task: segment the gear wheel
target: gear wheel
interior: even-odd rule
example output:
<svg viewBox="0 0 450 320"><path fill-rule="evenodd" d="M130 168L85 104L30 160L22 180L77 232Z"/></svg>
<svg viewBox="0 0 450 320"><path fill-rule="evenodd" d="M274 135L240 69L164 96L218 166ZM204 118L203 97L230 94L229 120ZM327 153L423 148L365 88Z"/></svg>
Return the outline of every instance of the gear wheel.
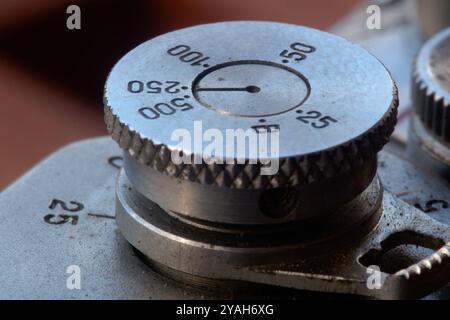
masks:
<svg viewBox="0 0 450 320"><path fill-rule="evenodd" d="M436 137L442 142L446 143L450 143L450 27L437 35L428 42L421 50L416 60L414 65L412 87L412 95L415 111L424 126Z"/></svg>

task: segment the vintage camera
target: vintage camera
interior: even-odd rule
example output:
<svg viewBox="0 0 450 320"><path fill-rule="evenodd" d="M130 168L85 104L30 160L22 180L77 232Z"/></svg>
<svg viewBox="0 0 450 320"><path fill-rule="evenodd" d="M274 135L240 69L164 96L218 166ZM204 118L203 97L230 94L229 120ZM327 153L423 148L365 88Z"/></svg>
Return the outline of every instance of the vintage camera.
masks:
<svg viewBox="0 0 450 320"><path fill-rule="evenodd" d="M450 190L448 186L450 158L450 29L444 29L425 43L414 62L411 84L413 105L408 146L397 137L381 151L388 142L397 122L399 88L384 65L366 50L335 35L300 26L272 22L240 21L201 25L172 32L147 41L123 57L112 70L105 85L105 122L110 136L73 143L50 156L0 194L0 233L4 245L0 257L1 298L171 299L304 297L324 295L390 299L420 298L449 299L450 270Z"/></svg>

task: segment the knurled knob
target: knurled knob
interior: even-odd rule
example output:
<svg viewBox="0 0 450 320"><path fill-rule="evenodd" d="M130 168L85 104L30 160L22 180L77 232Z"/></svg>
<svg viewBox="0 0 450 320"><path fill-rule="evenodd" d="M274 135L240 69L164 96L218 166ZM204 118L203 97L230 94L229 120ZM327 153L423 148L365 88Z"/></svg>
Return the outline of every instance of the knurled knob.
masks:
<svg viewBox="0 0 450 320"><path fill-rule="evenodd" d="M268 189L304 185L341 175L374 159L376 154L387 142L395 126L398 102L396 86L389 73L379 61L365 50L337 36L301 26L268 22L226 22L196 26L172 32L147 41L124 56L113 69L107 81L105 91L105 120L109 132L130 157L149 168L179 180L235 189ZM249 146L242 148L227 148L227 131L255 131L256 135L279 133L278 152L265 156L266 164L258 154L249 152ZM267 166L267 160L279 159L279 169L275 174L263 175L261 170ZM205 155L205 150L212 142L211 136L223 138L223 148L215 146L214 151ZM173 159L174 152L187 159L202 158L201 163L177 163ZM180 143L180 131L191 138ZM212 157L223 162L207 163ZM203 147L195 147L195 141Z"/></svg>
<svg viewBox="0 0 450 320"><path fill-rule="evenodd" d="M416 113L425 127L441 142L446 143L450 143L450 28L444 30L435 36L426 43L418 55L414 65L414 72L412 86L413 105Z"/></svg>

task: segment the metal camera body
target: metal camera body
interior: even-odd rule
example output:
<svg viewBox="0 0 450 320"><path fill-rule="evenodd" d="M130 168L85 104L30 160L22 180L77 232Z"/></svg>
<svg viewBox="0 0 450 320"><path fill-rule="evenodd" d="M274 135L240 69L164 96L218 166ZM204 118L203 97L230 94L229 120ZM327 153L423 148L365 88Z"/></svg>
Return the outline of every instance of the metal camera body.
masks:
<svg viewBox="0 0 450 320"><path fill-rule="evenodd" d="M67 146L40 163L0 195L0 234L8 245L0 256L2 298L192 299L222 297L306 297L313 293L351 295L380 299L418 298L449 299L449 290L445 286L450 276L450 218L447 201L450 193L446 180L428 167L381 149L387 143L395 125L398 102L397 88L389 73L379 61L363 49L339 37L304 27L277 23L244 21L210 24L180 30L152 39L133 50L118 62L110 74L105 87L105 122L111 136L83 141ZM174 144L172 137L173 131L182 128L195 135L194 121L200 121L204 127L224 133L228 129L248 129L257 135L276 132L279 139L279 154L269 160L278 162L279 170L270 175L262 174L265 164L259 159L235 149L230 153L213 154L225 163L207 162L195 147ZM67 289L68 266L78 266L82 277L82 289ZM174 162L174 151L191 160L202 158L200 163ZM380 286L369 285L374 272L378 272Z"/></svg>

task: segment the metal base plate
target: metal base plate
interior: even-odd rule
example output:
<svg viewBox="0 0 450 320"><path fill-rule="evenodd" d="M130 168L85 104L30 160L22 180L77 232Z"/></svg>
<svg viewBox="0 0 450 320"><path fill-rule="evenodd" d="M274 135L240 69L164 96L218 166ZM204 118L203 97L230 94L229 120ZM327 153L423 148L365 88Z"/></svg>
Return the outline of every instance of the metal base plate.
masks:
<svg viewBox="0 0 450 320"><path fill-rule="evenodd" d="M49 157L0 194L0 234L2 246L0 257L2 289L0 299L191 299L214 298L214 294L206 293L180 285L157 274L137 257L133 249L121 235L114 220L115 184L122 152L109 137L104 137L80 142L67 146ZM449 187L443 188L440 180L417 169L397 157L386 155L387 159L380 169L381 178L394 179L395 183L384 182L394 194L404 189L410 190L407 197L430 208L430 197L437 191L439 199L450 199ZM67 273L68 266L79 266L81 274L81 290L71 290L66 285L72 273ZM435 218L447 222L450 211L437 205L439 210L433 213ZM445 289L428 298L441 299L450 299L450 291ZM397 179L402 174L410 179ZM424 190L429 185L432 189Z"/></svg>

